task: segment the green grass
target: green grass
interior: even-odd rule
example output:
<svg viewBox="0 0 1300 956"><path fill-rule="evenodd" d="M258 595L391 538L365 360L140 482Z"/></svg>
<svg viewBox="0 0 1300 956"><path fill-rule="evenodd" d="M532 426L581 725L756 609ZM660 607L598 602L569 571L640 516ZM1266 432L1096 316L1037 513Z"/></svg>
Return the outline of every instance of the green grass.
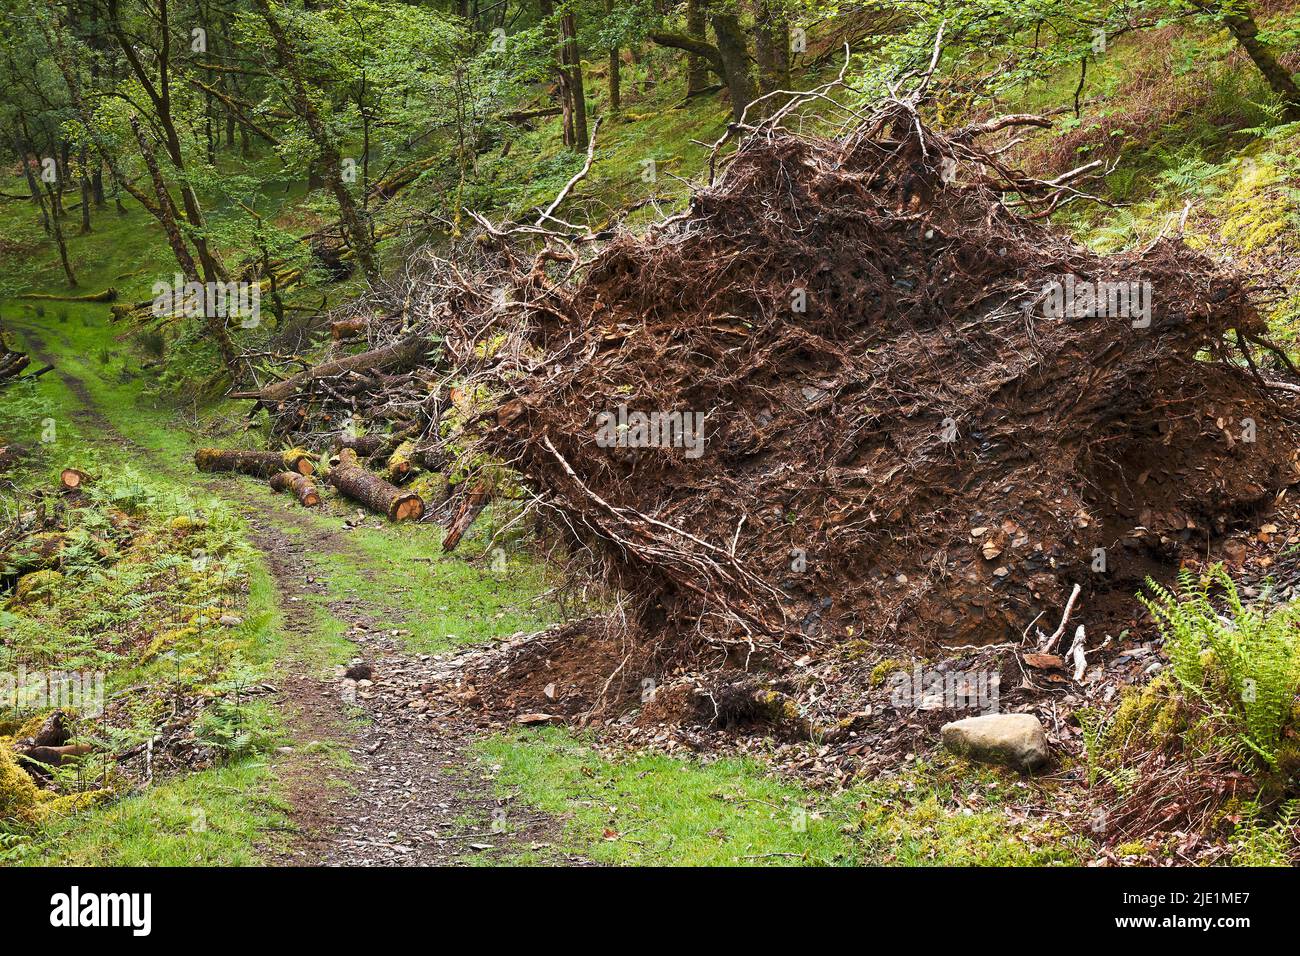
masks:
<svg viewBox="0 0 1300 956"><path fill-rule="evenodd" d="M909 768L896 778L879 780L835 795L824 795L766 773L756 760L730 758L707 762L650 754L610 761L581 739L561 730L522 731L488 741L480 747L480 759L497 769L497 792L564 819L565 848L600 862L621 865L728 866L751 865L1059 865L1080 863L1087 842L1043 820L1012 820L1007 811L1030 796L1019 778L954 761ZM509 862L536 862L527 855Z"/></svg>
<svg viewBox="0 0 1300 956"><path fill-rule="evenodd" d="M541 561L524 552L507 556L505 571L491 571L481 552L485 540L481 529L461 546L465 549L448 556L433 546L434 536L429 528L408 526L379 530L367 527L352 532L349 537L366 559L364 563L334 563L321 569L330 576L331 588L370 603L391 609L385 627L404 630L403 643L413 652L434 653L507 636L519 631L534 632L560 619L558 607L544 595L548 584L554 584Z"/></svg>
<svg viewBox="0 0 1300 956"><path fill-rule="evenodd" d="M113 804L47 824L35 839L12 862L57 866L251 866L260 863L255 847L267 841L269 834L287 827L286 807L276 795L273 776L264 759L253 759L172 779L150 788L142 795L128 797Z"/></svg>
<svg viewBox="0 0 1300 956"><path fill-rule="evenodd" d="M827 864L853 861L853 844L841 830L844 819L818 815L801 789L763 775L756 762L724 759L710 764L693 763L650 754L623 762L606 761L581 741L559 731L523 732L489 742L482 747L483 760L501 766L497 781L503 795L517 791L525 803L567 819L565 834L573 849L599 862L624 865L680 865Z"/></svg>

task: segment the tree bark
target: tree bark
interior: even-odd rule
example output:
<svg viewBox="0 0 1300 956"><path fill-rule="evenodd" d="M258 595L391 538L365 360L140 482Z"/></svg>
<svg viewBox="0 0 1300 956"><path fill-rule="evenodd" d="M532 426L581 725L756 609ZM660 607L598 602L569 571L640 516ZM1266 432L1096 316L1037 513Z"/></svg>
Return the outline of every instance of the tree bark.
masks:
<svg viewBox="0 0 1300 956"><path fill-rule="evenodd" d="M609 108L611 113L618 113L621 107L621 60L617 43L608 50L608 80ZM613 0L605 0L605 10L608 15L613 13Z"/></svg>
<svg viewBox="0 0 1300 956"><path fill-rule="evenodd" d="M704 41L707 27L708 0L687 0L686 13L686 34ZM694 53L687 56L687 96L693 96L708 88L708 67L705 59Z"/></svg>
<svg viewBox="0 0 1300 956"><path fill-rule="evenodd" d="M81 217L82 221L80 235L92 233L91 207L93 200L93 192L88 161L86 151L82 150L80 159L81 171Z"/></svg>
<svg viewBox="0 0 1300 956"><path fill-rule="evenodd" d="M750 67L750 62L745 35L735 14L724 14L714 13L711 20L717 42L717 48L724 68L723 75L731 97L733 117L738 120L742 118L746 107L756 98L757 92Z"/></svg>
<svg viewBox="0 0 1300 956"><path fill-rule="evenodd" d="M442 544L442 551L448 554L458 546L464 535L489 502L491 497L491 486L486 482L480 482L463 499L450 523Z"/></svg>
<svg viewBox="0 0 1300 956"><path fill-rule="evenodd" d="M418 520L424 515L424 503L418 494L397 487L361 467L354 450L345 448L340 451L338 463L328 474L326 480L343 495L378 513L383 514L391 521Z"/></svg>
<svg viewBox="0 0 1300 956"><path fill-rule="evenodd" d="M305 507L317 507L320 503L320 496L314 485L306 475L293 471L283 471L272 476L269 483L271 488L277 492L293 494L300 504Z"/></svg>
<svg viewBox="0 0 1300 956"><path fill-rule="evenodd" d="M62 489L68 491L76 491L92 481L91 477L87 472L74 468L65 468L61 471L60 478L60 484Z"/></svg>
<svg viewBox="0 0 1300 956"><path fill-rule="evenodd" d="M386 371L410 367L419 361L431 346L431 341L421 334L412 334L387 346L321 364L257 391L232 393L230 398L255 399L264 403L280 401L289 398L301 387L315 380L336 375L353 370L365 370Z"/></svg>
<svg viewBox="0 0 1300 956"><path fill-rule="evenodd" d="M765 94L789 88L790 72L790 31L789 20L782 9L768 0L754 0L755 38L755 59L758 65L760 93ZM781 104L772 103L773 109Z"/></svg>
<svg viewBox="0 0 1300 956"><path fill-rule="evenodd" d="M562 62L567 78L573 121L573 148L581 153L586 150L588 143L588 129L586 111L585 92L580 50L577 39L575 15L569 11L560 19L561 31L564 38L562 48Z"/></svg>
<svg viewBox="0 0 1300 956"><path fill-rule="evenodd" d="M653 31L648 34L650 40L660 45L679 49L698 56L722 79L728 89L731 100L733 118L739 121L748 105L758 94L751 72L745 36L735 15L715 13L712 17L713 30L718 41L716 45L705 40L685 34Z"/></svg>
<svg viewBox="0 0 1300 956"><path fill-rule="evenodd" d="M234 472L267 479L286 470L305 476L312 475L314 468L311 457L304 452L293 450L282 452L267 452L251 450L225 450L213 448L201 448L195 451L195 463L198 470L205 472Z"/></svg>
<svg viewBox="0 0 1300 956"><path fill-rule="evenodd" d="M191 238L207 281L228 281L229 277L224 266L210 248L205 237L205 221L196 191L184 178L186 169L181 141L174 119L171 95L171 27L169 15L169 0L159 0L156 7L159 29L159 45L157 51L157 81L146 68L137 45L122 26L118 0L108 0L108 24L126 60L153 108L154 119L162 133L163 146L172 165L182 177L180 192L186 219L192 230Z"/></svg>
<svg viewBox="0 0 1300 956"><path fill-rule="evenodd" d="M187 281L199 281L199 270L180 231L177 219L177 211L163 179L153 150L143 132L137 119L132 115L130 123L155 192L157 216L182 273Z"/></svg>
<svg viewBox="0 0 1300 956"><path fill-rule="evenodd" d="M36 177L33 166L26 148L20 146L19 150L24 172L33 204L37 206L41 214L43 227L47 236L53 236L52 225L41 194L41 188Z"/></svg>

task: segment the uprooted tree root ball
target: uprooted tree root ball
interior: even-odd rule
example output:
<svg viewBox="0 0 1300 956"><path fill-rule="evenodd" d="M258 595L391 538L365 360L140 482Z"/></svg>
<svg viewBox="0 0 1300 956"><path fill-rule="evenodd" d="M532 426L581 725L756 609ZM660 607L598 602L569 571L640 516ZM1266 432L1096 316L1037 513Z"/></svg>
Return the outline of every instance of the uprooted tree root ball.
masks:
<svg viewBox="0 0 1300 956"><path fill-rule="evenodd" d="M1020 636L1040 612L1054 619L1073 585L1130 595L1147 573L1167 571L1181 543L1220 531L1262 508L1295 476L1293 426L1257 378L1227 355L1226 335L1260 336L1264 328L1237 279L1173 240L1141 253L1105 258L1090 254L1005 206L960 133L947 139L905 122L901 114L840 142L813 142L782 135L751 138L719 187L697 195L687 218L646 239L623 237L594 261L575 290L534 313L527 342L542 359L516 379L486 443L548 497L583 543L601 551L615 584L638 597L642 624L743 652L761 637L779 634L786 649L856 634L911 637L917 645L984 643ZM601 447L597 416L620 407L645 413L696 412L704 420L703 449ZM1048 317L1049 297L1070 280L1150 290L1149 328L1138 317Z"/></svg>
<svg viewBox="0 0 1300 956"><path fill-rule="evenodd" d="M643 661L658 667L776 668L850 638L897 642L921 651L1018 639L1039 619L1055 622L1076 583L1093 620L1104 624L1109 597L1127 602L1146 576L1168 577L1183 546L1220 535L1259 514L1296 475L1296 423L1273 398L1251 355L1251 345L1272 346L1240 280L1172 238L1120 256L1098 257L1041 223L1052 210L1082 194L1064 180L1042 183L1006 167L977 141L1017 121L993 121L942 135L922 125L911 102L891 100L847 134L830 140L796 137L765 123L743 142L717 185L696 193L688 210L642 236L622 235L589 258L557 234L529 261L512 240L547 230L488 228L472 247L478 260L440 263L388 302L393 337L412 334L410 316L427 315L430 339L443 343L435 361L404 380L440 381L425 400L394 403L372 393L367 415L412 435L412 421L423 422L415 449L507 463L569 542L626 600ZM279 402L282 433L302 434L356 410L321 390Z"/></svg>

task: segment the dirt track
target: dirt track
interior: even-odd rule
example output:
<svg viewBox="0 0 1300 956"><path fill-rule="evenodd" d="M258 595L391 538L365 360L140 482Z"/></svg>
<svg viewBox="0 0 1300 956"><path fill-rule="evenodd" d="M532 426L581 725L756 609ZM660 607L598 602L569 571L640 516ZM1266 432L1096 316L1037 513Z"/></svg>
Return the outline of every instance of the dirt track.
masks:
<svg viewBox="0 0 1300 956"><path fill-rule="evenodd" d="M477 853L506 854L528 849L552 858L559 825L546 815L511 806L506 813L493 793L490 778L471 752L474 730L453 721L432 723L411 709L407 675L421 669L421 661L405 654L374 622L393 619L393 609L350 600L328 602L328 615L344 623L356 654L374 667L373 685L347 701L344 684L295 653L293 636L306 634L319 623L313 610L327 591L316 565L328 560L364 564L364 559L342 533L296 511L296 505L268 506L235 481L211 480L203 487L237 507L249 524L251 542L264 557L274 580L288 652L276 662L273 682L280 691L290 745L277 756L276 771L292 809L293 835L287 842L268 839L261 849L268 861L279 865L421 866L457 864ZM34 358L56 366L57 376L82 405L78 419L151 470L192 483L192 475L121 433L81 380L61 367L38 330L16 327ZM493 817L507 821L503 832L493 832Z"/></svg>

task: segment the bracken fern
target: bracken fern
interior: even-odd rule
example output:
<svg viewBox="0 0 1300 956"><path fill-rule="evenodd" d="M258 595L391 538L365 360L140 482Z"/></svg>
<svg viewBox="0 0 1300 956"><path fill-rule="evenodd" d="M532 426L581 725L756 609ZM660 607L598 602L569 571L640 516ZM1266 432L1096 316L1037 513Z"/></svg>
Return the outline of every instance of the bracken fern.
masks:
<svg viewBox="0 0 1300 956"><path fill-rule="evenodd" d="M1300 611L1295 604L1273 606L1265 598L1246 605L1233 581L1220 564L1197 580L1189 571L1181 572L1177 592L1148 580L1151 597L1139 596L1160 627L1174 678L1188 696L1205 704L1225 730L1226 744L1275 766L1278 748L1300 684Z"/></svg>

